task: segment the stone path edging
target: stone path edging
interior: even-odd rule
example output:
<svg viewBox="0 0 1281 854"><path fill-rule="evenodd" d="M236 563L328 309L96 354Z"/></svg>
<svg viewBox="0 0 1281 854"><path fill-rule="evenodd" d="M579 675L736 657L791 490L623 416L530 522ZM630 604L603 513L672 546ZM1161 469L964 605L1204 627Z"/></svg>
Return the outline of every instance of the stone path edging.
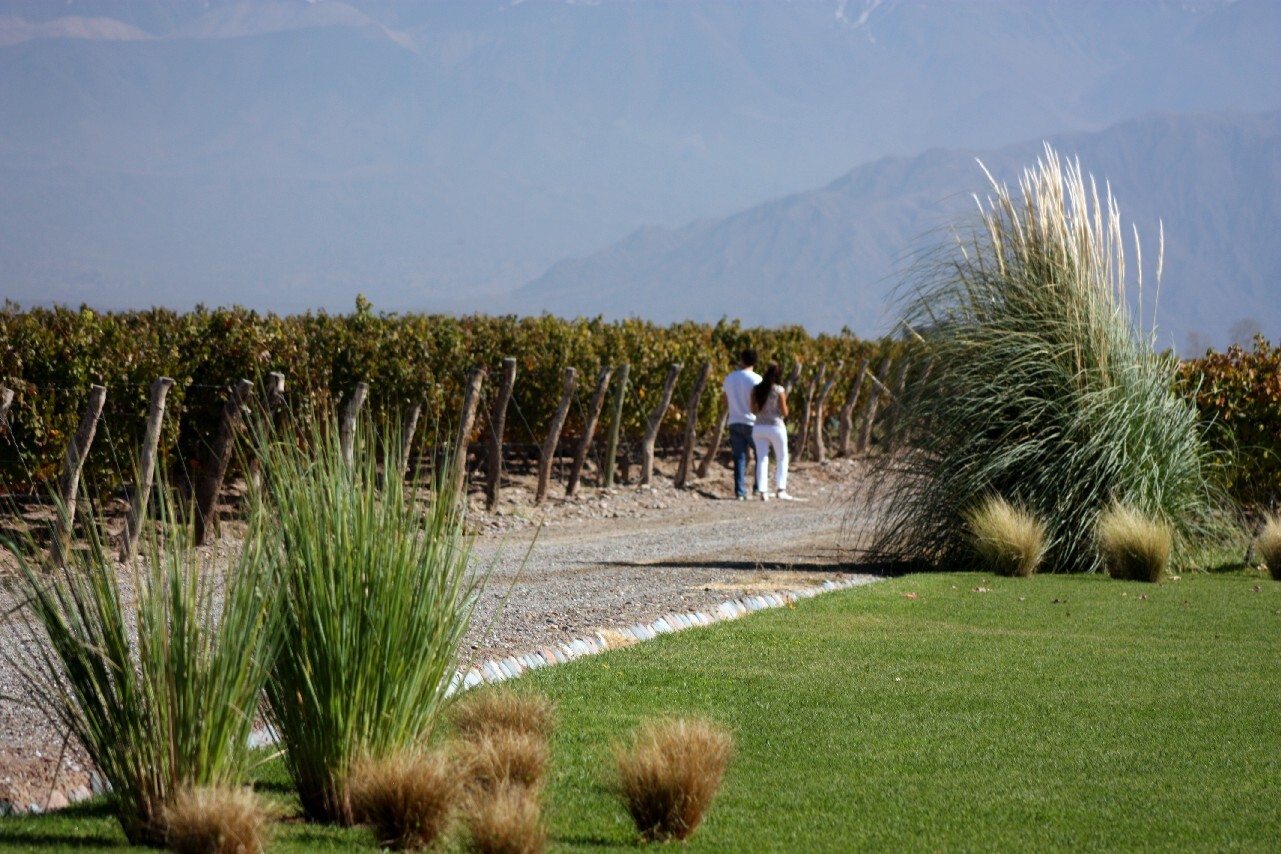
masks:
<svg viewBox="0 0 1281 854"><path fill-rule="evenodd" d="M448 693L516 678L529 670L539 669L653 639L661 635L738 619L758 611L781 607L826 593L849 589L874 582L878 578L867 576L838 580L826 580L816 586L725 600L709 613L705 611L666 614L649 623L638 623L616 630L625 639L623 643L612 646L602 632L588 638L579 638L543 649L502 659L490 659L454 676ZM261 747L276 743L276 733L269 727L253 731L250 737L251 747Z"/></svg>
<svg viewBox="0 0 1281 854"><path fill-rule="evenodd" d="M761 610L784 607L802 599L872 583L877 578L868 576L834 581L826 580L816 586L726 600L709 613L704 611L666 614L649 623L637 623L615 631L623 636L624 642L612 646L603 632L588 638L580 638L535 651L496 660L487 660L456 676L449 690L467 689L488 683L495 683L519 677L525 672L628 646L662 635L736 619Z"/></svg>

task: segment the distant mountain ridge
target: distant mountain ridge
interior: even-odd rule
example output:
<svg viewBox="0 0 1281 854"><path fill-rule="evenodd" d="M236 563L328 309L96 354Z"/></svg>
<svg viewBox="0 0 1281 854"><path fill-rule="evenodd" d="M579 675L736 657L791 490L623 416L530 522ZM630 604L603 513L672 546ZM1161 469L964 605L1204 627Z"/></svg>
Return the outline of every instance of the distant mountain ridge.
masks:
<svg viewBox="0 0 1281 854"><path fill-rule="evenodd" d="M272 311L349 310L359 290L384 310L492 310L559 260L596 252L640 228L715 219L830 180L856 165L941 148L983 151L1066 132L1093 132L1156 110L1187 113L1281 109L1281 4L1272 0L709 0L705 2L524 0L0 0L0 292L23 303L85 302L102 307L239 303Z"/></svg>
<svg viewBox="0 0 1281 854"><path fill-rule="evenodd" d="M822 188L781 197L725 218L701 220L679 229L646 228L591 256L560 262L518 292L513 308L519 312L649 317L661 321L738 317L751 325L800 322L813 330L836 331L844 325L863 335L886 330L894 321L894 291L922 272L926 254L948 244L951 225L973 223L974 193L986 198L990 190L978 160L1000 181L1012 186L1044 151L1038 140L986 152L935 149L913 158L888 158L861 166ZM1152 115L1095 133L1054 136L1047 140L1064 158L1074 158L1117 198L1123 220L1137 227L1143 252L1147 327L1155 300L1154 266L1163 223L1166 252L1157 321L1164 345L1186 348L1225 340L1235 323L1255 322L1261 330L1281 328L1281 110L1262 114ZM1127 246L1131 282L1137 277L1133 247Z"/></svg>

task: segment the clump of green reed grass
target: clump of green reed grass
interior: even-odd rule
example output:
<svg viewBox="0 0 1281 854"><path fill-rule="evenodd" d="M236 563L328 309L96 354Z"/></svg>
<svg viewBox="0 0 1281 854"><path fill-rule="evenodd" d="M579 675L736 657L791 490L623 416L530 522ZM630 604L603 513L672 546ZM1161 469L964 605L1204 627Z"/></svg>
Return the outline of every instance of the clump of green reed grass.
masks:
<svg viewBox="0 0 1281 854"><path fill-rule="evenodd" d="M1115 506L1099 516L1097 534L1104 565L1112 578L1157 583L1169 568L1172 545L1172 534L1169 526L1162 522L1153 520L1130 507Z"/></svg>
<svg viewBox="0 0 1281 854"><path fill-rule="evenodd" d="M178 854L256 854L264 850L267 836L267 815L253 792L245 788L199 788L181 793L166 809L166 848Z"/></svg>
<svg viewBox="0 0 1281 854"><path fill-rule="evenodd" d="M991 496L966 516L972 548L983 569L989 568L997 574L1005 576L1031 577L1046 550L1046 525L1028 512L1011 504L1000 496Z"/></svg>
<svg viewBox="0 0 1281 854"><path fill-rule="evenodd" d="M647 841L683 840L696 830L719 787L732 752L732 737L711 721L677 718L644 722L636 733L631 748L615 745L619 793L642 838Z"/></svg>
<svg viewBox="0 0 1281 854"><path fill-rule="evenodd" d="M398 429L386 429L380 442L367 422L359 427L352 464L343 462L337 431L318 423L302 437L262 435L254 443L265 473L264 491L277 525L258 546L277 565L282 581L282 619L286 638L267 685L268 711L306 814L314 820L350 825L355 821L347 777L356 758L378 759L425 744L444 704L482 579L469 569L471 538L465 533L459 500L448 485L438 486L424 511L407 493L399 465Z"/></svg>
<svg viewBox="0 0 1281 854"><path fill-rule="evenodd" d="M194 787L228 787L243 782L251 762L248 740L259 700L280 635L272 606L277 580L252 539L238 555L226 561L193 546L191 519L181 517L167 489L158 489L156 503L162 524L143 531L138 556L129 567L119 567L108 553L100 524L89 524L87 549L73 551L66 566L43 569L34 542L10 546L21 562L18 584L23 600L15 617L21 644L11 656L47 714L63 726L87 754L110 787L108 800L130 843L162 846L167 836L167 809ZM265 522L254 517L251 531Z"/></svg>
<svg viewBox="0 0 1281 854"><path fill-rule="evenodd" d="M351 770L351 787L354 809L360 820L372 826L379 845L402 850L421 850L430 847L448 831L464 793L463 780L456 763L450 755L439 749L426 754L409 751L391 755L382 759L358 761Z"/></svg>
<svg viewBox="0 0 1281 854"><path fill-rule="evenodd" d="M1179 543L1206 533L1221 501L1217 481L1218 460L1206 449L1193 407L1172 392L1176 360L1154 348L1154 332L1144 335L1133 327L1128 309L1123 229L1116 203L1082 175L1079 164L1063 164L1048 146L1043 160L1024 174L1016 193L993 181L992 196L980 204L978 224L926 267L906 306L905 323L920 334L920 352L933 368L900 406L899 431L911 440L911 449L882 460L882 475L867 497L880 515L871 549L876 559L963 564L969 550L964 515L988 494L1001 494L1046 522L1048 545L1043 567L1051 571L1091 572L1101 568L1094 538L1096 516L1115 502L1169 522ZM1143 305L1141 274L1134 297Z"/></svg>
<svg viewBox="0 0 1281 854"><path fill-rule="evenodd" d="M1257 547L1260 555L1274 580L1281 581L1281 515L1269 514L1266 518L1257 540Z"/></svg>

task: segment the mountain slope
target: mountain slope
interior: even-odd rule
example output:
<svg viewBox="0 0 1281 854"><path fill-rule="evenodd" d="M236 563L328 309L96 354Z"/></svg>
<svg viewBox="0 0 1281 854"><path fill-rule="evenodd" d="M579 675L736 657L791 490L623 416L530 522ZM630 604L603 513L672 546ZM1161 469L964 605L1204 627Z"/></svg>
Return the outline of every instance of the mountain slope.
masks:
<svg viewBox="0 0 1281 854"><path fill-rule="evenodd" d="M594 251L649 223L665 227L730 212L827 180L856 164L940 146L988 149L1054 132L1095 130L1149 110L1270 109L1281 105L1281 3L1270 0L1037 0L781 0L697 2L442 0L69 0L59 3L0 0L0 177L0 274L5 294L26 303L59 300L114 306L238 302L272 310L349 309L356 289L385 309L473 309L529 280L560 258Z"/></svg>
<svg viewBox="0 0 1281 854"><path fill-rule="evenodd" d="M812 329L834 331L846 325L863 335L885 330L893 318L893 288L910 279L925 254L947 243L949 226L973 216L975 192L986 196L987 185L977 157L999 181L1011 184L1042 152L1041 142L1029 142L988 152L935 150L913 158L889 158L862 166L822 188L780 198L723 219L698 221L680 229L647 228L592 256L558 263L517 293L516 311L572 314L639 315L663 321L739 317L749 324L801 323ZM1048 140L1063 156L1079 158L1084 170L1110 185L1126 222L1137 226L1145 252L1146 322L1151 324L1155 256L1162 222L1165 235L1165 262L1158 321L1164 343L1184 347L1225 340L1234 323L1256 321L1261 329L1281 330L1281 301L1275 297L1281 273L1281 111L1264 114L1153 115L1096 133L1056 136Z"/></svg>

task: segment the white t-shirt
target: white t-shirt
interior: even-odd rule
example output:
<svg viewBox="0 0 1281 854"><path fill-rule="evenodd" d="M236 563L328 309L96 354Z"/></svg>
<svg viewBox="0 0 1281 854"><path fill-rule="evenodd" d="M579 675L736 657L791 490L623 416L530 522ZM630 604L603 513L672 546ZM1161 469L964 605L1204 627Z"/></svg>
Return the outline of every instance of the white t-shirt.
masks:
<svg viewBox="0 0 1281 854"><path fill-rule="evenodd" d="M723 389L727 397L729 406L729 424L755 425L755 415L751 412L750 397L753 388L761 382L762 377L747 367L730 373L723 382Z"/></svg>

